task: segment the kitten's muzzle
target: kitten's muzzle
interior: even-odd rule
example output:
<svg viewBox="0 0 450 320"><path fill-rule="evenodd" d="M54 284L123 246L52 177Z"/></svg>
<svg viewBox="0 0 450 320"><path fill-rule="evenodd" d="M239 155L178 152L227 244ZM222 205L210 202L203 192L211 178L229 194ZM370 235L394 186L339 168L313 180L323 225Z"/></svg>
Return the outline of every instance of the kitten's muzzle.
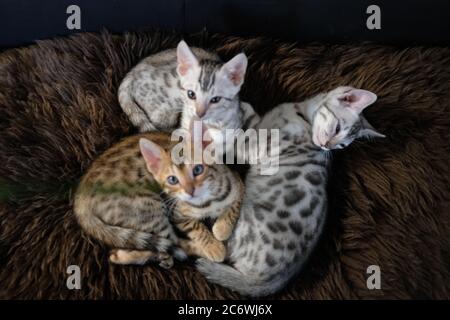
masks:
<svg viewBox="0 0 450 320"><path fill-rule="evenodd" d="M206 113L207 109L207 105L203 104L199 105L197 105L196 108L196 115L200 118L202 118Z"/></svg>
<svg viewBox="0 0 450 320"><path fill-rule="evenodd" d="M194 196L195 191L195 187L185 187L184 190L186 194L192 197Z"/></svg>

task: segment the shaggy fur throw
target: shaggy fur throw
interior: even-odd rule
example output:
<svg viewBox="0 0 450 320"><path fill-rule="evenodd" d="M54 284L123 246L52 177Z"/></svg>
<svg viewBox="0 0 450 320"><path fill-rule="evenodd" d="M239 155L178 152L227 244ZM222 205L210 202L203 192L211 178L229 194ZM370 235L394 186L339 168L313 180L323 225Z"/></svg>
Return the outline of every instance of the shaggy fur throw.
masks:
<svg viewBox="0 0 450 320"><path fill-rule="evenodd" d="M371 142L359 142L335 154L329 189L330 199L329 217L318 247L298 277L274 298L292 299L369 298L450 298L450 142L450 48L426 47L400 48L368 44L350 45L331 45L287 43L265 38L241 38L202 34L185 38L189 44L217 50L225 60L244 50L249 58L249 67L241 99L250 102L260 114L283 101L298 101L340 85L350 85L370 90L378 94L379 100L365 112L367 119L388 138ZM116 36L104 32L100 34L83 34L64 39L43 41L29 47L9 50L0 54L0 298L39 299L173 299L239 298L238 294L208 283L193 267L192 263L179 263L169 272L151 264L144 267L110 265L107 248L85 235L77 224L72 210L73 192L78 180L96 157L115 142L134 131L118 104L116 95L121 79L141 58L176 45L181 35L154 32ZM66 286L68 265L81 266L82 290L68 290ZM378 264L381 271L381 290L367 290L367 267Z"/></svg>

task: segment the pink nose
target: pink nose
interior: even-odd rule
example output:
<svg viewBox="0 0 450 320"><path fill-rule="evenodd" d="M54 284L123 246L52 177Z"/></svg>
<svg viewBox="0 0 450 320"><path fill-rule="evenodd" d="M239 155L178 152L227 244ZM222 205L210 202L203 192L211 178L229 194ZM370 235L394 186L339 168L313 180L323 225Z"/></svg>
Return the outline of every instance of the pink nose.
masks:
<svg viewBox="0 0 450 320"><path fill-rule="evenodd" d="M202 117L206 114L207 107L203 105L201 106L197 106L196 111L197 116L201 118Z"/></svg>
<svg viewBox="0 0 450 320"><path fill-rule="evenodd" d="M200 119L201 118L205 115L205 111L197 111L197 115Z"/></svg>

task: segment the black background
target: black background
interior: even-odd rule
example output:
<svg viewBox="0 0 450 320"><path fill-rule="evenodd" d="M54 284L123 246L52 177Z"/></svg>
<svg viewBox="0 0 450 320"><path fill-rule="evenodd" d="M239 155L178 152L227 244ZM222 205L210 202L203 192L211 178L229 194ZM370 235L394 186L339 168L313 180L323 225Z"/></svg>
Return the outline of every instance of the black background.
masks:
<svg viewBox="0 0 450 320"><path fill-rule="evenodd" d="M281 1L271 0L84 0L0 0L0 47L12 47L27 44L39 39L44 39L76 32L98 31L104 28L114 32L133 31L157 28L188 33L202 31L218 32L236 35L264 35L303 42L318 41L337 43L360 41L370 41L386 44L413 45L450 45L450 0L414 0L410 1L376 0L288 0ZM66 26L67 17L66 8L73 3L81 7L81 30L68 30ZM372 4L377 4L381 9L381 30L369 30L366 26L367 17L366 8Z"/></svg>

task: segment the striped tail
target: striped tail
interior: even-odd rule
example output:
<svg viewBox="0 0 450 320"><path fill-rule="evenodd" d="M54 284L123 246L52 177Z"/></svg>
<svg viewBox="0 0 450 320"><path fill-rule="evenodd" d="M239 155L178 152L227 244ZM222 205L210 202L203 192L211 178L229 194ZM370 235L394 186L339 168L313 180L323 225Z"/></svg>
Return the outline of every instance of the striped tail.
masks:
<svg viewBox="0 0 450 320"><path fill-rule="evenodd" d="M114 248L131 248L141 250L151 250L155 251L168 252L174 244L173 239L160 237L160 236L129 228L108 224L93 214L88 217L84 217L83 219L79 219L79 222L86 232L101 241Z"/></svg>

